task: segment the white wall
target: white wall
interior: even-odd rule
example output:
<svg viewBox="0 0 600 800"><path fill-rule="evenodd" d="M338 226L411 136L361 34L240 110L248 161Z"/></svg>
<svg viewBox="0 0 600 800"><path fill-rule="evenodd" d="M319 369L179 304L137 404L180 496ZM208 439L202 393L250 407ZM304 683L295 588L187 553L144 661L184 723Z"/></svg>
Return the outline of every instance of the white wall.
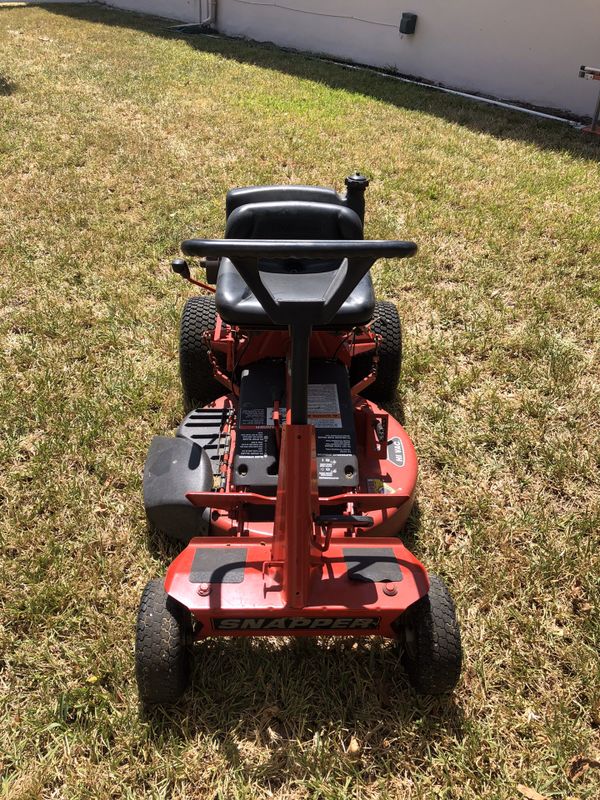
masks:
<svg viewBox="0 0 600 800"><path fill-rule="evenodd" d="M201 5L203 5L203 0L104 0L106 5L114 6L119 8L161 16L180 21L189 22L199 22L201 18Z"/></svg>
<svg viewBox="0 0 600 800"><path fill-rule="evenodd" d="M358 62L397 69L401 73L422 77L445 85L585 115L592 114L599 83L578 79L579 64L600 66L600 0L400 0L230 0L218 0L218 28L225 33L333 55ZM402 11L418 13L417 29L414 36L401 36L397 30Z"/></svg>

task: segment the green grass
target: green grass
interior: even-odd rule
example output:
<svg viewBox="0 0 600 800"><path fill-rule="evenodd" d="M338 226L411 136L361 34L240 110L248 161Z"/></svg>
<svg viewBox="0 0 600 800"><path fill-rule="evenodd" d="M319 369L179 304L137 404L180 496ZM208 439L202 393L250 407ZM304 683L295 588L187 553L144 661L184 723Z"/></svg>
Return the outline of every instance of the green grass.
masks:
<svg viewBox="0 0 600 800"><path fill-rule="evenodd" d="M325 800L388 798L518 799L520 783L550 798L599 798L599 769L574 776L573 757L596 757L600 746L599 604L600 328L600 148L578 132L257 45L202 37L176 38L157 20L82 6L0 10L0 228L1 424L0 459L1 613L0 786L8 798L283 798ZM418 511L411 522L410 543L424 562L447 578L456 599L467 654L463 681L448 701L417 698L410 690L392 648L385 644L211 641L199 648L193 690L172 713L140 717L133 674L133 626L142 586L164 571L169 557L146 532L141 496L141 470L151 435L171 431L182 416L176 362L178 318L188 290L167 269L181 239L192 234L222 235L224 192L234 185L299 182L341 187L344 176L357 167L370 175L367 228L370 238L414 238L421 246L417 259L375 267L378 295L398 302L404 324L405 360L398 405L421 459Z"/></svg>

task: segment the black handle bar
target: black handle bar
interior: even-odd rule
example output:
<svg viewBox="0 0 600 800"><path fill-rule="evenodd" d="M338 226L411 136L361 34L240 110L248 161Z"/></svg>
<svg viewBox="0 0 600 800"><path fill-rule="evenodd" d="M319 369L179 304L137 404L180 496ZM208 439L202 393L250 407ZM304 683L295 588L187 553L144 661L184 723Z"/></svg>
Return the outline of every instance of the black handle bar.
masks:
<svg viewBox="0 0 600 800"><path fill-rule="evenodd" d="M306 425L308 409L308 386L310 337L312 326L330 324L339 309L378 258L404 258L416 254L417 245L409 241L319 240L272 240L242 239L209 240L193 239L182 242L182 250L187 256L229 258L274 324L289 327L291 334L291 403L292 423ZM266 265L263 260L306 259L301 269L289 271L276 265ZM317 263L323 259L340 263L325 265Z"/></svg>
<svg viewBox="0 0 600 800"><path fill-rule="evenodd" d="M272 258L321 259L325 258L354 259L404 258L412 256L417 252L417 245L409 241L385 240L380 241L358 240L280 240L236 239L214 240L191 239L183 242L181 247L184 255L200 257L250 258Z"/></svg>

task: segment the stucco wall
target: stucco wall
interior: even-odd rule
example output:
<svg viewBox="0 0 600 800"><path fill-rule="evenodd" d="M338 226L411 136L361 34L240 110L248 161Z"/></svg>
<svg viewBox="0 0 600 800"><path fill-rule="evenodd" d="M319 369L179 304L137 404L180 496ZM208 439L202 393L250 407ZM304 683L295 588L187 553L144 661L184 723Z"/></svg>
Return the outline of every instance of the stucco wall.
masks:
<svg viewBox="0 0 600 800"><path fill-rule="evenodd" d="M124 9L165 17L186 22L196 22L200 21L201 7L203 0L104 0L106 5L109 5Z"/></svg>
<svg viewBox="0 0 600 800"><path fill-rule="evenodd" d="M580 64L600 65L600 0L408 0L401 2L393 0L263 0L219 0L218 26L223 32L332 55L377 66L392 67L403 73L418 76L450 86L543 106L568 110L578 114L591 114L597 94L598 83L578 79L577 72ZM419 14L415 36L400 36L398 28L402 11Z"/></svg>

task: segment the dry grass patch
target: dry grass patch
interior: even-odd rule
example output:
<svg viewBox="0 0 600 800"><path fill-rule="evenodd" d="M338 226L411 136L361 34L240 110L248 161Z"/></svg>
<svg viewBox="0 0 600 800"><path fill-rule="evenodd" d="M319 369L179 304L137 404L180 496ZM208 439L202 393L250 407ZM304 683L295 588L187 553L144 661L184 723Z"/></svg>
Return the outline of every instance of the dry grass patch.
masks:
<svg viewBox="0 0 600 800"><path fill-rule="evenodd" d="M169 35L164 22L91 6L1 9L0 153L1 501L2 511L0 765L3 794L12 798L366 798L516 798L519 784L548 798L591 800L600 796L600 679L598 667L600 460L598 145L566 129L246 43ZM372 176L367 227L372 238L414 237L422 246L417 259L376 268L379 296L398 301L405 329L405 364L398 403L421 458L419 504L408 534L420 557L447 578L457 600L467 658L463 682L448 702L419 699L409 690L392 648L384 644L212 641L199 649L194 691L172 714L140 718L133 678L132 635L142 584L164 570L168 555L146 535L140 492L142 464L151 434L171 430L182 415L176 367L177 323L187 289L170 277L167 265L180 240L191 234L221 235L224 193L231 186L275 181L337 185L355 167Z"/></svg>

